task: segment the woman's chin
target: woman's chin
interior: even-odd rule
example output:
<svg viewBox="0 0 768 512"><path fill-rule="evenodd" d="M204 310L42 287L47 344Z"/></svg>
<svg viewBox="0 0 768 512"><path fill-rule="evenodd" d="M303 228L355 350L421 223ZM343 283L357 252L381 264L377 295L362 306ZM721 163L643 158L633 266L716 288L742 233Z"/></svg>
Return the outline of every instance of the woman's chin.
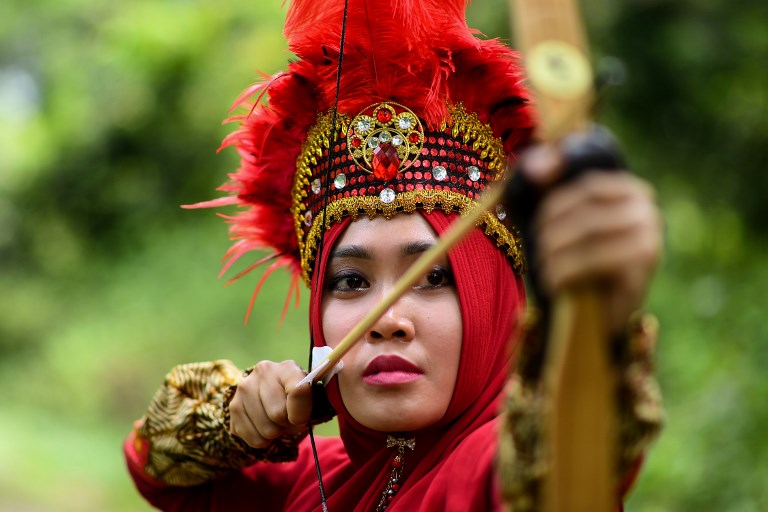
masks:
<svg viewBox="0 0 768 512"><path fill-rule="evenodd" d="M368 411L355 413L351 411L353 418L362 425L372 430L391 433L402 432L411 432L423 429L431 426L439 421L440 416L433 417L419 413L415 411L405 411L385 408L379 411Z"/></svg>
<svg viewBox="0 0 768 512"><path fill-rule="evenodd" d="M356 380L351 383L343 379L338 382L342 400L347 411L357 422L366 427L379 432L411 432L429 427L439 422L444 416L451 400L452 386L437 383L421 374L404 372L388 372L374 375L367 381Z"/></svg>

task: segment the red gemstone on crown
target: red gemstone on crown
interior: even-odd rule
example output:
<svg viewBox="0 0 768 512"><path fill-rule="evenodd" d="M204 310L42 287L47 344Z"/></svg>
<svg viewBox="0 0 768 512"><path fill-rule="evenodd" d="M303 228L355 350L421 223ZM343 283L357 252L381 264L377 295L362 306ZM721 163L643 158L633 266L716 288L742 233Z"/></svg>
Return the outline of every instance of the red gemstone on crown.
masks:
<svg viewBox="0 0 768 512"><path fill-rule="evenodd" d="M400 167L401 163L395 147L388 143L381 143L373 150L372 167L374 176L379 180L388 181L395 177Z"/></svg>
<svg viewBox="0 0 768 512"><path fill-rule="evenodd" d="M383 124L389 123L389 122L392 118L392 113L387 109L383 108L379 110L378 111L376 115L378 121Z"/></svg>
<svg viewBox="0 0 768 512"><path fill-rule="evenodd" d="M417 132L413 132L409 134L409 142L412 144L416 144L419 142L420 138L419 134Z"/></svg>
<svg viewBox="0 0 768 512"><path fill-rule="evenodd" d="M362 144L361 138L355 137L353 138L352 139L352 146L356 148L359 148Z"/></svg>

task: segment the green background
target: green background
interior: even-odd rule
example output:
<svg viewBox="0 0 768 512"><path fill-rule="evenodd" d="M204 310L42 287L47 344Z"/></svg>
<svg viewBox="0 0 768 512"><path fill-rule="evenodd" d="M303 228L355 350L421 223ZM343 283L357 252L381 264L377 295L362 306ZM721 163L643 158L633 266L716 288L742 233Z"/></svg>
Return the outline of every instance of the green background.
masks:
<svg viewBox="0 0 768 512"><path fill-rule="evenodd" d="M121 442L173 364L227 357L243 368L262 358L306 360L306 299L279 324L287 282L285 274L273 276L259 297L249 325L242 322L257 275L227 287L215 278L228 241L224 222L208 210L184 211L177 206L218 196L214 190L237 165L233 150L215 154L220 141L233 127L220 125L237 93L256 80L283 67L289 57L280 31L284 15L279 1L79 0L7 0L0 3L0 390L0 511L149 511L133 489L122 462ZM768 383L761 372L768 366L768 329L764 320L767 273L764 194L768 178L768 13L763 0L630 0L619 3L595 1L584 4L597 63L606 67L617 56L627 69L626 84L609 90L598 117L621 137L636 172L655 183L666 220L667 253L648 305L660 317L662 333L658 371L667 402L667 426L628 505L627 511L758 511L768 509ZM469 8L470 23L490 36L508 37L507 7L502 1L478 0Z"/></svg>

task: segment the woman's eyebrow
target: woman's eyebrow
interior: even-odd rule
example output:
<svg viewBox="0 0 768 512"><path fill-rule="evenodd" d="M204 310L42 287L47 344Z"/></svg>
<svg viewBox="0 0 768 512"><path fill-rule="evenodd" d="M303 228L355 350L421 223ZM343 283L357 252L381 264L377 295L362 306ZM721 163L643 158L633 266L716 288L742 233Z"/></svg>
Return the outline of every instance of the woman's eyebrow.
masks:
<svg viewBox="0 0 768 512"><path fill-rule="evenodd" d="M372 255L365 247L358 245L344 245L332 251L330 257L331 259L342 258L367 259L372 259Z"/></svg>
<svg viewBox="0 0 768 512"><path fill-rule="evenodd" d="M428 240L421 241L415 241L409 242L405 244L401 247L401 256L411 256L420 254L425 252L431 248L434 244L434 241Z"/></svg>
<svg viewBox="0 0 768 512"><path fill-rule="evenodd" d="M372 254L367 247L360 245L344 245L332 251L330 257L332 259L342 258L361 259L365 259L369 260L373 259ZM421 241L413 241L403 244L400 249L401 256L411 256L420 254L428 250L434 245L434 241L428 240Z"/></svg>

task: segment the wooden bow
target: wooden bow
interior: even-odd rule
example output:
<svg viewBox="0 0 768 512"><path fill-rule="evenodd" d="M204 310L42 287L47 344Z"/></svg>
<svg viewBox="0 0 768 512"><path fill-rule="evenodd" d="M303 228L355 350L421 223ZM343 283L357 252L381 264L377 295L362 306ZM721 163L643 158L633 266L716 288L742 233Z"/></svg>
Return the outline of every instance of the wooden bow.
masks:
<svg viewBox="0 0 768 512"><path fill-rule="evenodd" d="M611 512L617 505L615 476L616 458L615 379L609 357L608 337L600 313L598 295L592 286L581 286L553 299L549 316L547 355L543 384L547 402L543 434L548 458L548 472L543 486L542 505L545 512ZM536 97L540 120L538 136L542 142L556 142L566 134L587 129L593 100L593 76L587 56L587 43L576 0L510 0L517 46L524 55L531 87Z"/></svg>

